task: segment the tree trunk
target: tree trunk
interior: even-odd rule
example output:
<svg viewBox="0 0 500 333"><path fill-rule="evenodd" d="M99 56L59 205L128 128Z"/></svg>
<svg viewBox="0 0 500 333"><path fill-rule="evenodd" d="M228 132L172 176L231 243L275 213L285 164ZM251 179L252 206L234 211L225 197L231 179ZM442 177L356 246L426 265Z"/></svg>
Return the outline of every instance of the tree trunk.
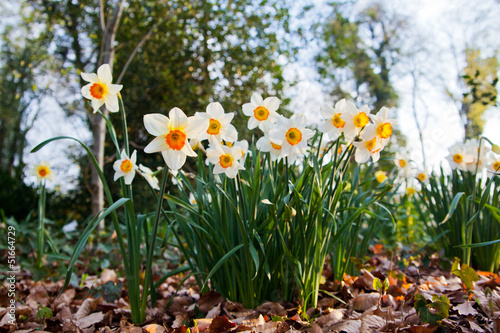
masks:
<svg viewBox="0 0 500 333"><path fill-rule="evenodd" d="M102 53L98 65L109 64L112 70L114 58L114 45L115 39L123 9L123 4L124 0L120 0L116 5L114 9L112 18L104 26L104 5L101 1L101 26L103 35L102 38ZM92 151L102 171L104 167L104 151L106 132L106 124L104 118L97 114L91 115L91 127L93 135L93 147ZM91 205L92 215L95 216L103 209L104 200L103 185L95 168L92 168L91 179L91 189L92 193L91 200ZM104 106L102 109L104 115L108 116L108 111ZM100 228L105 227L102 221Z"/></svg>

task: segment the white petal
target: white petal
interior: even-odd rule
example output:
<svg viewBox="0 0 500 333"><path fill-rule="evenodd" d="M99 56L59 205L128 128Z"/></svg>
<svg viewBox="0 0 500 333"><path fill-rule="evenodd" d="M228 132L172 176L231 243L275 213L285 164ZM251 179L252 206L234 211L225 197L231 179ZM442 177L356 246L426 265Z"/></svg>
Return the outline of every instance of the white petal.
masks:
<svg viewBox="0 0 500 333"><path fill-rule="evenodd" d="M175 107L171 109L169 113L170 123L169 125L171 129L175 130L179 129L181 130L185 129L188 125L188 118L182 110L176 107Z"/></svg>
<svg viewBox="0 0 500 333"><path fill-rule="evenodd" d="M255 107L254 104L250 103L245 103L244 105L243 103L242 109L243 113L247 116L253 116L254 114Z"/></svg>
<svg viewBox="0 0 500 333"><path fill-rule="evenodd" d="M123 87L123 85L112 84L108 84L106 85L107 89L109 95L118 94L116 93L120 92Z"/></svg>
<svg viewBox="0 0 500 333"><path fill-rule="evenodd" d="M226 124L231 122L234 117L234 113L226 113L228 114L224 114L219 117L221 123L226 123Z"/></svg>
<svg viewBox="0 0 500 333"><path fill-rule="evenodd" d="M113 181L114 180L115 181L119 178L125 175L125 174L120 168L120 170L115 172L114 177Z"/></svg>
<svg viewBox="0 0 500 333"><path fill-rule="evenodd" d="M93 98L91 94L90 93L90 87L94 84L92 83L86 85L81 88L81 92L84 98L91 99Z"/></svg>
<svg viewBox="0 0 500 333"><path fill-rule="evenodd" d="M281 102L277 97L267 97L263 102L264 106L270 111L275 111L278 109Z"/></svg>
<svg viewBox="0 0 500 333"><path fill-rule="evenodd" d="M136 164L137 158L137 152L138 151L134 150L130 158L130 160L133 164L135 168L137 168Z"/></svg>
<svg viewBox="0 0 500 333"><path fill-rule="evenodd" d="M120 166L122 162L122 160L118 160L114 162L113 165L113 169L118 172L118 171L122 170L120 168Z"/></svg>
<svg viewBox="0 0 500 333"><path fill-rule="evenodd" d="M81 76L84 81L91 82L91 84L99 82L98 76L94 73L86 73L82 72L81 75Z"/></svg>
<svg viewBox="0 0 500 333"><path fill-rule="evenodd" d="M163 152L169 149L168 145L167 145L165 136L158 136L145 147L144 150L147 153Z"/></svg>
<svg viewBox="0 0 500 333"><path fill-rule="evenodd" d="M322 105L320 109L320 113L323 119L330 119L334 117L335 113L335 109L328 105Z"/></svg>
<svg viewBox="0 0 500 333"><path fill-rule="evenodd" d="M248 129L252 130L253 129L259 125L259 121L256 118L252 116L253 117L249 118L248 123L247 125Z"/></svg>
<svg viewBox="0 0 500 333"><path fill-rule="evenodd" d="M208 120L198 116L193 116L188 118L188 124L186 128L184 130L185 133L188 138L197 138L201 141L202 140L198 138L199 136L207 131L209 124Z"/></svg>
<svg viewBox="0 0 500 333"><path fill-rule="evenodd" d="M364 163L368 161L370 157L370 154L367 150L363 149L357 149L355 155L355 159L357 163Z"/></svg>
<svg viewBox="0 0 500 333"><path fill-rule="evenodd" d="M124 176L125 184L130 185L135 176L135 170L133 169Z"/></svg>
<svg viewBox="0 0 500 333"><path fill-rule="evenodd" d="M254 92L251 97L251 103L253 103L255 105L259 106L263 105L263 101L262 97L259 93L255 92Z"/></svg>
<svg viewBox="0 0 500 333"><path fill-rule="evenodd" d="M220 118L223 114L224 116L224 110L222 106L219 102L211 102L207 107L206 112L211 116L216 119Z"/></svg>
<svg viewBox="0 0 500 333"><path fill-rule="evenodd" d="M104 98L104 102L105 100L106 107L109 111L110 112L118 112L119 110L119 106L118 97L115 93L114 95L106 95Z"/></svg>
<svg viewBox="0 0 500 333"><path fill-rule="evenodd" d="M271 150L272 144L271 146L271 142L268 137L263 136L257 140L256 145L257 149L264 152L268 152Z"/></svg>
<svg viewBox="0 0 500 333"><path fill-rule="evenodd" d="M101 82L106 83L110 83L112 82L112 78L111 69L109 64L104 64L100 66L97 71L97 76Z"/></svg>
<svg viewBox="0 0 500 333"><path fill-rule="evenodd" d="M224 140L228 142L232 142L236 141L238 137L238 133L236 129L233 125L228 125L221 130L222 138Z"/></svg>
<svg viewBox="0 0 500 333"><path fill-rule="evenodd" d="M186 143L181 150L182 152L188 156L195 157L198 155L192 150L191 146L187 141Z"/></svg>
<svg viewBox="0 0 500 333"><path fill-rule="evenodd" d="M94 113L98 111L102 105L104 105L105 102L104 99L97 99L93 98L92 97L91 102L93 109Z"/></svg>
<svg viewBox="0 0 500 333"><path fill-rule="evenodd" d="M146 114L143 119L146 130L151 134L155 136L159 136L167 134L170 132L168 125L170 122L169 118L161 114Z"/></svg>
<svg viewBox="0 0 500 333"><path fill-rule="evenodd" d="M173 170L179 170L184 164L186 160L186 156L182 151L172 150L174 149L170 149L161 153L168 167Z"/></svg>

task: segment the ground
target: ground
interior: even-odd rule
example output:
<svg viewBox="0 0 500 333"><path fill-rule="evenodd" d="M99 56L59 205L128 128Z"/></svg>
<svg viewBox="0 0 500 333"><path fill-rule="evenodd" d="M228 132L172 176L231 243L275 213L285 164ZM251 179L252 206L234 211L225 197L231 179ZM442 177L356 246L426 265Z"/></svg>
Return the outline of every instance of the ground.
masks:
<svg viewBox="0 0 500 333"><path fill-rule="evenodd" d="M57 298L64 281L34 281L25 273L18 276L16 286L16 326L9 325L8 307L9 301L8 291L5 287L0 290L0 332L187 332L207 332L211 333L230 332L347 332L500 332L500 279L497 274L477 271L479 279L468 290L464 281L444 267L451 267L451 263L436 259L431 260L424 264L414 261L407 262L407 266L399 267L395 259L376 250L369 261L365 262L358 276L345 276L342 282L334 281L327 266L323 272L325 278L317 307L301 311L297 304L267 302L254 309L245 309L242 305L225 299L215 291L201 295L193 280L188 279L181 286L182 276L168 278L159 288L159 296L154 306L148 311L146 322L140 325L132 325L122 277L118 279L114 270L105 270L98 276L89 276L79 285L69 287ZM382 293L376 291L376 277L382 282L387 278L388 288L383 290L383 283L377 286Z"/></svg>

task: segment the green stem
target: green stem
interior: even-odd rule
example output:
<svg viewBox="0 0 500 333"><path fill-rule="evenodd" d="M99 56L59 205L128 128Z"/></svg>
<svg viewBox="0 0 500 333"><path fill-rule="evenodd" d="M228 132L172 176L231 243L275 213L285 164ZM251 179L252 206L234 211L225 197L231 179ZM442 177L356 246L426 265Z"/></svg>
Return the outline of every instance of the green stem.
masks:
<svg viewBox="0 0 500 333"><path fill-rule="evenodd" d="M45 181L43 178L40 187L40 192L38 208L38 217L37 240L37 250L36 267L38 270L42 268L43 244L44 246L44 229L45 207L46 196L45 185Z"/></svg>
<svg viewBox="0 0 500 333"><path fill-rule="evenodd" d="M147 256L145 276L142 297L142 302L140 314L140 318L141 322L145 320L146 307L147 303L147 299L149 287L150 277L152 274L151 270L155 245L156 238L158 229L159 221L162 210L162 203L168 177L167 167L164 167L163 172L162 179L162 183L158 199L153 228L153 231L151 237L151 242L148 251Z"/></svg>

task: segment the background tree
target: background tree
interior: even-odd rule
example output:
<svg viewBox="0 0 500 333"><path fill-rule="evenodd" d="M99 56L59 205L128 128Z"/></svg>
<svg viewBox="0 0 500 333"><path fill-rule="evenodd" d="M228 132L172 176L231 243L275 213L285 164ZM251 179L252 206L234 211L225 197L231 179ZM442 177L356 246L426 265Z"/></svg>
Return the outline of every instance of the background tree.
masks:
<svg viewBox="0 0 500 333"><path fill-rule="evenodd" d="M400 46L402 42L402 33L405 28L405 17L388 11L380 2L375 2L357 13L353 4L337 3L332 4L332 13L327 21L319 26L318 36L324 43L324 49L320 51L316 58L319 73L335 97L338 99L348 96L368 105L376 110L383 106L391 107L397 105L398 95L392 84L390 74L395 65L400 54Z"/></svg>
<svg viewBox="0 0 500 333"><path fill-rule="evenodd" d="M73 79L74 84L69 86L68 93L74 97L82 84L79 75L80 71L95 72L108 51L114 51L114 78L124 84L122 92L129 121L129 131L133 147L141 149L149 139L143 128L142 117L145 113L160 112L166 114L173 106L178 106L191 115L196 111L203 111L210 101L220 101L227 112L236 111L235 123L239 130L246 131L246 120L241 115L240 106L250 98L252 91L258 90L264 94L278 94L283 90L282 65L277 60L280 56L288 54L288 9L283 0L265 1L164 1L118 2L92 2L77 4L70 0L57 1L47 0L29 0L29 4L39 12L50 26L56 55ZM98 136L103 126L94 124L91 110L87 106L87 122L90 128L99 128L93 131L93 148L96 155L100 154ZM107 32L111 22L120 22L115 41L105 42L112 33ZM84 109L84 105L80 99L76 104L69 104L67 108L73 110ZM103 163L113 161L113 156L103 151ZM158 156L144 155L140 156L142 161L156 159L159 166ZM119 9L123 7L122 20L115 20L119 15ZM96 189L93 182L91 188Z"/></svg>

